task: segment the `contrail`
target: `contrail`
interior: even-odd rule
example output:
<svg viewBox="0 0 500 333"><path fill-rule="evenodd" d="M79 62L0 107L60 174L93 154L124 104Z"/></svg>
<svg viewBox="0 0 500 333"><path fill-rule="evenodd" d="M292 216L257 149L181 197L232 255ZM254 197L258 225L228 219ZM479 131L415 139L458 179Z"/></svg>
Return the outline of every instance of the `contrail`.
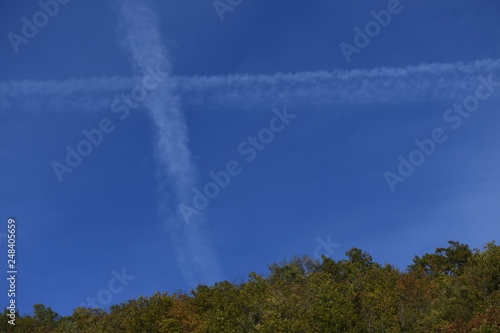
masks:
<svg viewBox="0 0 500 333"><path fill-rule="evenodd" d="M4 111L21 110L31 112L64 111L69 112L94 112L98 111L109 110L111 103L118 93L129 91L133 87L137 80L133 78L117 77L105 77L103 78L77 79L72 79L60 81L37 81L33 80L15 81L8 81L0 82L0 111Z"/></svg>
<svg viewBox="0 0 500 333"><path fill-rule="evenodd" d="M423 64L398 68L389 68L385 67L370 69L338 70L331 72L302 72L291 74L281 73L270 75L255 75L241 74L210 76L178 76L172 77L170 83L176 86L177 93L183 96L182 105L189 107L226 108L246 110L267 109L273 105L286 105L290 107L308 106L306 107L352 104L387 103L399 103L442 100L453 100L462 97L475 87L479 75L493 74L500 77L500 59L483 59L469 62ZM0 82L0 111L7 111L11 109L37 111L50 109L56 111L91 112L109 110L109 106L118 93L127 93L136 81L130 78L113 77L97 79L76 79L56 82L26 81Z"/></svg>
<svg viewBox="0 0 500 333"><path fill-rule="evenodd" d="M239 74L223 76L201 77L179 77L179 91L184 95L189 97L187 104L198 106L202 105L254 110L256 102L259 106L272 105L282 105L302 107L369 104L374 103L401 103L444 100L452 100L461 97L477 85L477 79L479 75L493 74L500 75L500 59L483 59L468 63L447 64L449 63L424 64L399 68L390 68L384 67L366 70L337 70L333 72L302 72L294 74L254 75Z"/></svg>
<svg viewBox="0 0 500 333"><path fill-rule="evenodd" d="M188 133L185 119L182 110L175 80L171 77L167 77L158 89L152 92L144 103L149 112L156 129L156 156L159 163L158 173L162 179L159 188L160 203L159 208L160 214L167 224L177 251L179 265L190 285L195 285L199 283L212 283L222 279L220 264L217 258L211 241L203 227L203 220L187 225L182 221L175 208L180 203L190 198L191 189L197 184L198 175L188 145ZM138 0L126 0L121 7L120 12L121 23L124 30L123 45L132 58L135 75L145 75L144 69L148 67L154 68L159 67L167 73L171 73L171 65L165 48L161 41L158 26L158 20L154 12ZM175 194L174 198L168 197L172 190Z"/></svg>

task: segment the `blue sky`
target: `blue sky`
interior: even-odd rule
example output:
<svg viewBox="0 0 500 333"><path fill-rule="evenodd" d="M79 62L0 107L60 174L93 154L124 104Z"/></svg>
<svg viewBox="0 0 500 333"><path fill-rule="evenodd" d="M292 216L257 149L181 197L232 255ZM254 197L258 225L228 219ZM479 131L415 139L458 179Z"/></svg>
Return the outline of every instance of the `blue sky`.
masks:
<svg viewBox="0 0 500 333"><path fill-rule="evenodd" d="M43 303L63 315L93 297L101 307L160 291L187 290L199 282L208 284L218 280L241 281L250 272L267 273L267 265L298 254L325 254L339 260L353 246L369 251L377 261L394 263L403 270L416 254L424 254L454 239L478 247L496 238L500 229L498 128L500 101L499 3L493 0L411 1L245 1L219 16L211 0L199 1L61 1L58 11L25 42L13 47L11 32L22 38L23 16L31 22L42 7L35 1L8 1L2 2L0 64L1 209L5 235L9 216L17 218L18 304L22 313L30 313L32 304ZM180 203L193 206L193 187L202 190L212 179L209 174L224 171L232 160L238 167L225 187L187 224L178 209ZM53 161L64 164L68 146L75 151L85 134L103 125L110 132L93 137L100 142L70 173L56 174ZM372 13L393 9L390 22L371 35L369 44L346 58L340 46L344 42L356 48L354 27L364 30L374 17ZM398 175L399 155L418 164L404 182L396 182L392 190L384 174ZM436 129L442 129L427 154L417 152L416 140L428 143ZM123 95L146 91L146 99L127 107ZM268 143L251 148L250 137L260 136ZM0 238L3 253L7 258L5 238ZM336 247L321 247L329 239ZM248 162L252 148L257 156ZM460 113L453 108L465 104Z"/></svg>

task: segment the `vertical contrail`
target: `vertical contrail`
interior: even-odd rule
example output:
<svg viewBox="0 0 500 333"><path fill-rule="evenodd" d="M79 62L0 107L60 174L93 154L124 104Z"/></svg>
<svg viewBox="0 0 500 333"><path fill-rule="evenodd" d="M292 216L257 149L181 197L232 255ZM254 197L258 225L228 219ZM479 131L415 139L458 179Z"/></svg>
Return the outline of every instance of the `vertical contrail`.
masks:
<svg viewBox="0 0 500 333"><path fill-rule="evenodd" d="M181 202L189 200L192 188L196 185L198 177L188 145L188 133L185 118L181 108L175 80L171 75L171 65L166 49L161 41L156 14L139 0L124 0L120 8L121 28L124 32L123 41L124 47L131 57L135 74L140 76L145 75L144 68L160 68L167 76L156 90L152 91L144 103L150 114L154 123L156 132L156 157L158 161L160 182L159 189L159 210L161 218L165 221L169 228L178 257L178 265L191 286L201 283L211 283L221 279L221 269L208 233L203 227L202 220L188 225L183 222L175 208Z"/></svg>

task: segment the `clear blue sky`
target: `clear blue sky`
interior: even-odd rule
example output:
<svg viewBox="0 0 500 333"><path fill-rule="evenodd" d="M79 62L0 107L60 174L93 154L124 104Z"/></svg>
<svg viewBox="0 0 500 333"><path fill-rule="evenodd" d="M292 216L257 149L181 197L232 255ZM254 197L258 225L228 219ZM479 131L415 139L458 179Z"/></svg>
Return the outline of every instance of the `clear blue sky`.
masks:
<svg viewBox="0 0 500 333"><path fill-rule="evenodd" d="M0 208L2 220L0 233L7 234L7 218L17 218L18 304L22 313L31 313L33 304L42 303L65 315L91 296L103 307L157 291L189 290L195 282L210 283L220 279L239 282L250 272L267 273L267 265L298 254L325 254L339 260L352 247L364 248L380 263L389 262L404 270L415 254L429 252L453 239L477 247L497 238L500 230L500 162L498 122L500 118L500 3L494 0L390 1L247 1L218 14L211 0L157 1L70 1L51 8L53 17L35 14L43 9L34 1L5 0L0 6L0 159ZM187 224L178 209L180 203L192 206L193 187L201 189L212 180L209 174L224 170L234 160L230 182ZM86 138L81 131L97 129L101 123L110 131L75 168L58 176L53 161L64 165L68 146L74 149ZM375 20L371 10L390 14L369 25L369 45L353 30ZM120 95L147 90L146 100L128 108ZM398 174L399 156L419 164L408 177ZM32 23L34 14L40 28L23 40L23 16ZM146 67L156 70L160 83L156 89L144 90L143 77L156 86ZM435 137L425 157L415 142ZM116 99L131 112L126 116L110 106ZM7 258L6 238L0 237L4 271ZM387 171L406 180L390 186ZM6 282L1 283L3 306L7 306ZM132 280L118 281L123 268ZM268 143L251 143L251 135ZM287 110L290 119L275 118ZM460 113L453 105L467 103ZM321 247L330 240L332 248Z"/></svg>

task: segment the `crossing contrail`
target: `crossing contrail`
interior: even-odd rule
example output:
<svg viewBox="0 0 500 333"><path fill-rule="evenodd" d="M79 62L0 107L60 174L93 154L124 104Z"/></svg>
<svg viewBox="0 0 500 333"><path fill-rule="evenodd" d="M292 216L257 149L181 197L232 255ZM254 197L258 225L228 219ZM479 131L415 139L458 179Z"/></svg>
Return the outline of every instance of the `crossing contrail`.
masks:
<svg viewBox="0 0 500 333"><path fill-rule="evenodd" d="M188 133L183 108L257 110L279 105L309 108L342 105L360 105L374 103L407 103L423 101L454 100L463 98L476 86L478 76L492 75L496 79L500 74L500 59L480 59L469 62L423 64L396 68L383 67L371 69L364 69L286 73L263 75L236 74L209 76L173 76L167 48L162 44L156 14L139 0L124 0L120 5L120 33L124 49L130 57L133 67L133 77L76 78L60 81L45 81L29 80L0 82L0 112L109 112L114 100L137 86L146 73L146 68L159 68L167 75L159 87L150 93L140 109L147 109L155 128L155 143L160 181L158 186L160 215L169 228L178 257L179 266L191 285L201 282L214 282L222 279L221 268L203 217L187 225L182 221L176 209L179 203L190 201L191 190L198 182L198 174L188 146Z"/></svg>

